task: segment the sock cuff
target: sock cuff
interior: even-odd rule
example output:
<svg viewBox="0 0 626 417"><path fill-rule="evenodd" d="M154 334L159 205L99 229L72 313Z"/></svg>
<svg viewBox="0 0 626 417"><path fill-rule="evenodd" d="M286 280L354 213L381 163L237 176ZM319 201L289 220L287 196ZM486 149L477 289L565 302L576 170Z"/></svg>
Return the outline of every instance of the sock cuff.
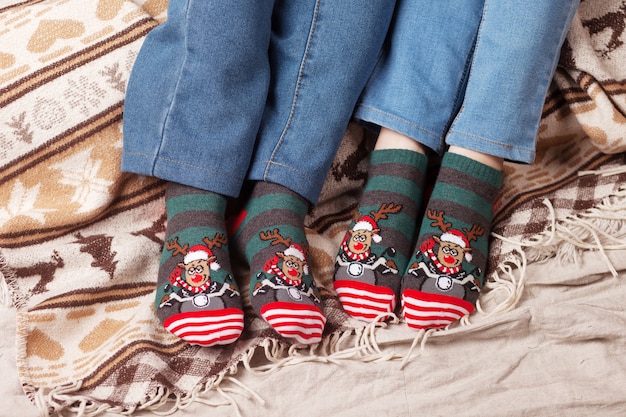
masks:
<svg viewBox="0 0 626 417"><path fill-rule="evenodd" d="M168 220L181 213L189 211L204 211L213 212L223 217L225 213L227 204L226 199L218 194L209 193L207 194L197 194L181 195L168 198L165 202L167 210Z"/></svg>
<svg viewBox="0 0 626 417"><path fill-rule="evenodd" d="M370 161L371 165L387 163L396 163L410 165L419 168L423 171L427 165L428 159L425 154L405 149L379 149L371 152Z"/></svg>
<svg viewBox="0 0 626 417"><path fill-rule="evenodd" d="M451 152L447 152L442 159L441 167L457 170L473 176L499 189L503 180L503 172L487 165L462 155Z"/></svg>

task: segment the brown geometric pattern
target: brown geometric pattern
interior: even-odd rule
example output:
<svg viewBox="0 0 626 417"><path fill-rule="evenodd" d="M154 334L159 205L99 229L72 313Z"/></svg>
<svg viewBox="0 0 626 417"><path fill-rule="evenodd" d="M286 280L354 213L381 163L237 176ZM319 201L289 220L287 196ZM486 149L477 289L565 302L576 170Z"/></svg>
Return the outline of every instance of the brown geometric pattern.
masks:
<svg viewBox="0 0 626 417"><path fill-rule="evenodd" d="M166 0L11 0L0 5L0 204L0 264L18 312L18 365L25 392L28 396L47 399L46 405L59 410L72 405L70 400L59 401L61 391L88 400L91 407L106 406L118 411L131 410L166 391L183 396L222 377L252 349L269 341L283 342L246 307L246 330L237 344L216 348L191 347L167 333L156 320L152 306L165 223L162 183L153 179L119 173L124 88L143 37L165 17ZM550 223L549 211L542 202L545 197L553 204L557 219L584 212L618 190L626 175L578 177L578 171L624 164L626 104L626 48L623 44L626 1L586 1L581 5L547 101L538 139L538 159L534 166L507 165L506 180L498 202L494 232L515 239L527 239L546 230ZM361 128L351 124L328 176L320 203L306 218L312 267L318 279L328 317L326 335L360 326L343 312L332 290L332 271L337 248L354 211L367 173L368 137ZM492 269L512 250L510 246L494 240L491 256ZM234 264L242 287L247 287L245 263Z"/></svg>

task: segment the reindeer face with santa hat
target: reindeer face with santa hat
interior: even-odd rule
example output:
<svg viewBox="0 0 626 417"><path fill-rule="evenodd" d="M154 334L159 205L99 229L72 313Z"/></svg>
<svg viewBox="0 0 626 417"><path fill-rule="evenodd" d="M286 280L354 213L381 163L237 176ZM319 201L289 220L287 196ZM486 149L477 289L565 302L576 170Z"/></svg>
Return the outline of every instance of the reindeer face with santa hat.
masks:
<svg viewBox="0 0 626 417"><path fill-rule="evenodd" d="M303 274L308 273L308 268L303 248L299 245L293 243L289 248L282 252L277 252L276 256L282 259L282 267L281 269L283 273L289 280L299 282L302 278Z"/></svg>
<svg viewBox="0 0 626 417"><path fill-rule="evenodd" d="M206 245L195 245L190 248L188 244L181 246L178 242L178 237L167 242L167 250L174 250L174 255L179 254L183 255L183 261L177 265L185 277L181 277L184 283L191 288L195 288L194 292L199 290L204 286L210 283L211 271L216 271L220 269L220 264L216 261L216 257L212 251L212 247L219 247L226 243L226 236L218 234L212 239L205 238L203 241Z"/></svg>
<svg viewBox="0 0 626 417"><path fill-rule="evenodd" d="M380 243L382 239L379 234L380 230L372 217L368 216L362 216L355 224L352 229L347 232L349 235L347 242L348 249L355 254L363 254L368 253L371 247L372 243Z"/></svg>
<svg viewBox="0 0 626 417"><path fill-rule="evenodd" d="M393 203L383 203L377 211L370 212L371 215L363 215L360 213L355 213L354 222L352 229L348 230L342 244L342 249L345 255L353 261L363 261L369 258L372 244L379 244L382 240L377 222L388 218L388 215L397 213L402 209L402 205L397 205Z"/></svg>
<svg viewBox="0 0 626 417"><path fill-rule="evenodd" d="M451 228L451 223L444 221L444 212L435 212L428 210L427 217L435 222L430 224L440 228L442 234L433 236L430 241L426 241L422 246L421 250L424 252L431 252L436 242L439 246L435 256L436 260L440 263L439 268L444 269L448 272L452 271L456 272L460 269L463 261L471 262L472 258L470 242L480 236L484 233L483 229L474 225L470 231L463 229L463 231Z"/></svg>
<svg viewBox="0 0 626 417"><path fill-rule="evenodd" d="M185 282L192 287L199 287L209 282L211 270L216 270L220 268L216 261L216 257L212 253L210 249L202 245L191 246L189 252L183 257L183 262L177 265L184 271L185 277Z"/></svg>
<svg viewBox="0 0 626 417"><path fill-rule="evenodd" d="M261 240L272 241L271 245L283 244L288 248L281 252L276 252L274 256L267 261L264 269L268 272L273 273L293 285L299 285L304 274L308 274L308 266L306 260L306 251L302 246L296 243L291 243L291 239L282 237L277 229L260 233Z"/></svg>
<svg viewBox="0 0 626 417"><path fill-rule="evenodd" d="M437 254L437 258L445 267L452 268L459 267L465 258L469 262L471 262L472 256L470 252L471 250L468 240L463 233L454 229L452 229L438 236L433 236L433 240L439 244L439 248Z"/></svg>

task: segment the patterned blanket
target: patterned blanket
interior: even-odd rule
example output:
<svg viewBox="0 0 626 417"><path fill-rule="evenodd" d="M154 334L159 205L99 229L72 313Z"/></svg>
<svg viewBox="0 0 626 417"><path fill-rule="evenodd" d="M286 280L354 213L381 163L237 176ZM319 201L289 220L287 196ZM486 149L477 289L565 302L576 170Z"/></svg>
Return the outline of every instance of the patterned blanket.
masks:
<svg viewBox="0 0 626 417"><path fill-rule="evenodd" d="M326 357L339 354L356 358L379 353L358 349L370 328L350 319L342 310L332 290L331 273L338 244L350 220L366 176L370 138L359 126L351 125L329 173L319 206L311 210L306 220L312 257L311 265L319 282L328 319L324 341L315 348L303 350L290 347L246 307L246 329L239 342L223 348L193 348L164 331L156 319L152 306L165 223L162 182L119 172L124 91L130 70L144 36L165 18L167 0L6 0L0 4L0 265L4 278L2 287L18 310L18 366L24 391L42 411L53 415L70 410L82 415L96 415L108 410L129 413L137 409L178 408L212 390L240 366L250 366L254 351L263 351L269 362L296 357ZM623 209L626 156L626 48L622 39L626 18L626 0L588 1L583 2L564 48L560 66L548 96L538 139L539 158L533 166L506 165L506 180L497 205L487 293L501 283L503 271L553 255L574 262L580 249L608 250L623 246L625 231ZM239 280L245 288L247 265L236 261ZM514 295L504 303L514 308Z"/></svg>

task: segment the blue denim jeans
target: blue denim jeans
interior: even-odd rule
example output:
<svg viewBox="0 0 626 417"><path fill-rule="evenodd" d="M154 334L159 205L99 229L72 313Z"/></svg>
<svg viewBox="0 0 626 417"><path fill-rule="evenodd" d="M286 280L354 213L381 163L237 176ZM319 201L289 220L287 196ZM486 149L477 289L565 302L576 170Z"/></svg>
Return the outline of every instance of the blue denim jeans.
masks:
<svg viewBox="0 0 626 417"><path fill-rule="evenodd" d="M393 13L394 1L346 0L171 0L169 4L167 21L149 33L136 59L127 88L123 126L124 142L122 165L124 171L153 176L234 197L238 196L244 180L264 180L284 185L313 202L317 200L327 172L348 124L359 96L377 62Z"/></svg>
<svg viewBox="0 0 626 417"><path fill-rule="evenodd" d="M546 94L558 61L560 50L578 5L579 0L435 0L398 0L385 51L360 101L356 117L364 122L386 127L410 137L440 154L447 145L455 145L518 162L534 161L536 135Z"/></svg>

